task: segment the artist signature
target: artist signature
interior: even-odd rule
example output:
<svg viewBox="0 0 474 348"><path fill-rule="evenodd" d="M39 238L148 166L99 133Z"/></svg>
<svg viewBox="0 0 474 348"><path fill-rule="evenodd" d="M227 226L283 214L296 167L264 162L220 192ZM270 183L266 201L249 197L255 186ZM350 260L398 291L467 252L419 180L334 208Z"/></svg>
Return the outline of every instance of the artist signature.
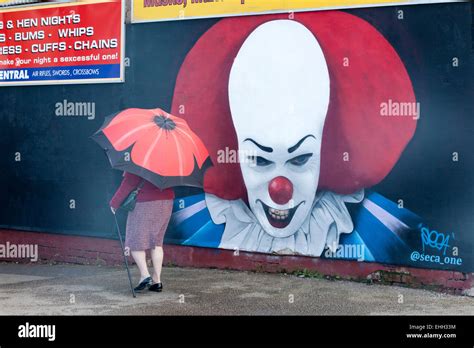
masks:
<svg viewBox="0 0 474 348"><path fill-rule="evenodd" d="M438 250L443 251L443 255L445 255L446 251L449 246L450 234L441 233L435 230L431 230L425 226L421 226L421 236L423 251L424 253L426 247L430 247Z"/></svg>

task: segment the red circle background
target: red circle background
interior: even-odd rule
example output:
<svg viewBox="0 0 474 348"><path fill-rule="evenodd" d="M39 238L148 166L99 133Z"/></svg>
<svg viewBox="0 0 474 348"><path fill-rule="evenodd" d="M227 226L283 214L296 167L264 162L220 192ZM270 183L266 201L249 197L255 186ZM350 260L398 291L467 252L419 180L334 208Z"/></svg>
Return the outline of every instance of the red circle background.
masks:
<svg viewBox="0 0 474 348"><path fill-rule="evenodd" d="M381 116L381 103L395 102L412 103L416 100L409 76L399 56L387 40L371 25L358 17L339 11L320 11L294 14L294 20L303 24L313 33L321 46L327 62L330 76L330 104L323 135L320 179L318 189L348 194L374 185L383 180L393 167L415 132L416 122L411 116ZM288 19L288 14L229 18L222 19L203 34L185 58L176 81L171 113L186 119L192 130L201 138L208 149L214 166L207 170L204 183L204 190L225 199L246 199L246 190L238 163L218 163L219 150L229 154L238 149L236 136L230 113L228 97L228 78L233 61L243 43L250 33L260 25L271 20Z"/></svg>

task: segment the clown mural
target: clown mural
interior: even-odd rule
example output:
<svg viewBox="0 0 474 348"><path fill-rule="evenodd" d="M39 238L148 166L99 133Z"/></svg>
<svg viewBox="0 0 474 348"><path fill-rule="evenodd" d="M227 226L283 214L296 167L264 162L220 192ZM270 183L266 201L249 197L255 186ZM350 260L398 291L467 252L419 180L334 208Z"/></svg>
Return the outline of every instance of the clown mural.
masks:
<svg viewBox="0 0 474 348"><path fill-rule="evenodd" d="M411 81L401 60L393 48L378 31L362 19L342 12L300 13L291 19L284 15L257 16L223 19L213 26L198 40L185 59L176 82L172 112L186 119L208 148L214 165L206 172L203 199L194 206L193 214L207 208L209 221L193 235L189 236L189 244L199 245L198 240L213 240L219 248L271 253L321 256L324 250L336 251L344 236L360 237L372 228L362 228L355 232L356 224L348 209L349 205L361 204L382 221L382 225L394 233L400 232L407 224L395 225L390 217L379 210L381 203L364 193L385 178L399 159L416 130L416 117L383 117L379 108L386 101L416 103ZM221 153L234 152L238 160L222 159ZM184 212L177 212L176 220L183 221Z"/></svg>
<svg viewBox="0 0 474 348"><path fill-rule="evenodd" d="M228 201L211 194L206 194L206 201L214 222L227 224L219 247L263 252L292 253L319 256L326 244L336 248L341 233L350 233L354 228L344 202L360 202L363 196L362 191L349 195L340 195L327 191L316 193L320 172L321 146L324 125L329 105L330 83L328 69L321 47L312 33L300 23L289 20L274 20L261 25L250 34L239 51L231 68L228 91L231 114L238 141L241 169L247 191L249 208L242 200ZM250 159L241 157L253 151L257 152Z"/></svg>

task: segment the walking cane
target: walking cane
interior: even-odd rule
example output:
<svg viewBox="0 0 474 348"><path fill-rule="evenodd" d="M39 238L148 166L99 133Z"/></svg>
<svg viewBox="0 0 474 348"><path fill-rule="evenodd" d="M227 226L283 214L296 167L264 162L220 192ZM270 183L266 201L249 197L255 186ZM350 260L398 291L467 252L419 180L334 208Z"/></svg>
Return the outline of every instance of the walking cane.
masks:
<svg viewBox="0 0 474 348"><path fill-rule="evenodd" d="M124 258L124 262L126 267L127 272L130 286L133 297L136 298L136 295L133 287L132 282L131 276L128 264L127 255L126 257L124 246L121 235L119 226L116 215L114 212L114 217L116 228L120 243L122 252Z"/></svg>

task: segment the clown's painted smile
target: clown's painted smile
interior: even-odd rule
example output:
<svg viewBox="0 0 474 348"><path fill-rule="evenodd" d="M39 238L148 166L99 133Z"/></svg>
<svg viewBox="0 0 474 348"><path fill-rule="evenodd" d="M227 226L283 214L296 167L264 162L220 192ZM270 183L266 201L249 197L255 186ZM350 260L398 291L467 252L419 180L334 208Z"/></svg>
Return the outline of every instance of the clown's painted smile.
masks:
<svg viewBox="0 0 474 348"><path fill-rule="evenodd" d="M278 228L284 228L289 225L296 211L301 204L305 203L304 201L299 203L297 206L292 208L283 210L279 209L272 208L265 204L261 200L257 199L256 203L260 202L267 218L269 222L273 227Z"/></svg>

